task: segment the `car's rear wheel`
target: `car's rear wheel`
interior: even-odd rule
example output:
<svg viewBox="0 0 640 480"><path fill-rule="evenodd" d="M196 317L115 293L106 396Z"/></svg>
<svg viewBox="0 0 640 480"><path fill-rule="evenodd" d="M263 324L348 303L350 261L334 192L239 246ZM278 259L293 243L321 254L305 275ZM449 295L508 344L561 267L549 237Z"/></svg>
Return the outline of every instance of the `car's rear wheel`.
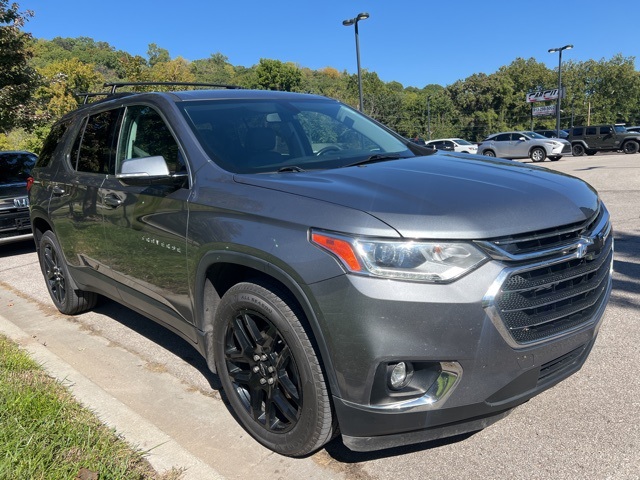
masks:
<svg viewBox="0 0 640 480"><path fill-rule="evenodd" d="M239 283L228 290L221 300L214 323L215 357L218 374L231 406L244 428L261 444L281 454L296 457L306 455L316 450L331 439L336 428L330 397L319 360L302 324L303 314L286 291L275 284L259 281L255 283Z"/></svg>
<svg viewBox="0 0 640 480"><path fill-rule="evenodd" d="M46 231L41 237L39 249L39 261L46 283L51 298L57 308L61 313L69 315L75 315L92 308L97 303L98 297L97 293L79 290L70 274L60 247L55 235L50 231Z"/></svg>
<svg viewBox="0 0 640 480"><path fill-rule="evenodd" d="M623 150L625 154L630 154L637 153L639 149L640 145L635 141L630 140L625 143L623 147Z"/></svg>
<svg viewBox="0 0 640 480"><path fill-rule="evenodd" d="M492 157L496 157L495 152L494 152L491 150L486 150L481 153L485 156Z"/></svg>
<svg viewBox="0 0 640 480"><path fill-rule="evenodd" d="M580 156L584 155L585 151L584 147L580 144L576 144L572 146L572 154L575 156Z"/></svg>
<svg viewBox="0 0 640 480"><path fill-rule="evenodd" d="M546 158L546 153L544 149L542 148L537 147L532 149L530 153L530 157L533 162L543 162Z"/></svg>

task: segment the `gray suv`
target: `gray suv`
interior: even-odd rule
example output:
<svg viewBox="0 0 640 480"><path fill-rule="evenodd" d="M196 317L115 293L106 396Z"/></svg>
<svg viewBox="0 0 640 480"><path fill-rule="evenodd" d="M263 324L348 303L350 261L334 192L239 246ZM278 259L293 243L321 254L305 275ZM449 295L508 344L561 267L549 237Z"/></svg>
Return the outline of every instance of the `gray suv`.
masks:
<svg viewBox="0 0 640 480"><path fill-rule="evenodd" d="M478 154L495 157L514 159L529 158L534 162L542 162L547 158L552 161L557 161L564 155L571 153L571 144L563 139L555 138L551 139L532 131L516 131L514 132L504 132L491 135L483 140L478 146Z"/></svg>
<svg viewBox="0 0 640 480"><path fill-rule="evenodd" d="M421 442L481 429L504 417L511 409L580 370L593 346L610 293L613 244L609 214L595 191L579 179L511 161L452 153L442 154L415 144L340 102L315 95L233 89L111 94L60 119L43 146L30 191L32 224L43 276L54 304L64 314L75 315L95 306L98 296L109 297L143 314L187 340L216 372L236 418L258 442L286 456L308 456L339 433L348 448L363 451Z"/></svg>

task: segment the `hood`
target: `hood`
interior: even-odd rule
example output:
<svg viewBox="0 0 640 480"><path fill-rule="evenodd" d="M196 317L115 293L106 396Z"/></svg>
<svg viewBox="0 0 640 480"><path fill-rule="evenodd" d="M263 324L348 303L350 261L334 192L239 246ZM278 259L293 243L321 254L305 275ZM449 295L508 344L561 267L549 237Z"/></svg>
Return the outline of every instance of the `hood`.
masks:
<svg viewBox="0 0 640 480"><path fill-rule="evenodd" d="M261 175L236 175L237 182L315 199L366 212L384 222L399 232L403 237L416 238L464 239L484 239L540 230L586 220L594 214L598 206L597 193L586 183L574 177L521 163L473 155L452 153L410 158L331 170ZM311 223L313 212L308 212Z"/></svg>

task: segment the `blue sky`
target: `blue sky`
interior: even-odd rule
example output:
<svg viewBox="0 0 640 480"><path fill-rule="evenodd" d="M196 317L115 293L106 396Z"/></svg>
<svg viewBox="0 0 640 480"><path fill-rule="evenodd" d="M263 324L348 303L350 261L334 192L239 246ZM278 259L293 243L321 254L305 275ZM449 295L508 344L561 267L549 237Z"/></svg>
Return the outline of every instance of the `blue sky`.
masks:
<svg viewBox="0 0 640 480"><path fill-rule="evenodd" d="M370 18L359 23L361 67L376 72L384 82L395 81L420 88L432 83L445 86L476 73L490 73L520 57L527 59L532 57L552 68L557 68L558 54L549 54L547 49L572 44L574 49L563 52L563 60L581 61L607 59L619 53L626 57L640 57L640 40L636 25L640 16L640 0L613 2L597 0L541 2L526 2L518 0L454 0L437 2L433 0L326 0L311 2L303 0L239 1L200 0L138 0L98 2L94 0L17 0L21 10L32 9L36 15L23 28L37 38L72 37L84 36L107 42L115 48L146 57L150 42L168 50L172 58L180 56L188 60L204 59L219 51L234 65L253 66L262 58L275 59L314 69L330 66L351 73L356 73L355 28L342 26L342 21L368 11Z"/></svg>

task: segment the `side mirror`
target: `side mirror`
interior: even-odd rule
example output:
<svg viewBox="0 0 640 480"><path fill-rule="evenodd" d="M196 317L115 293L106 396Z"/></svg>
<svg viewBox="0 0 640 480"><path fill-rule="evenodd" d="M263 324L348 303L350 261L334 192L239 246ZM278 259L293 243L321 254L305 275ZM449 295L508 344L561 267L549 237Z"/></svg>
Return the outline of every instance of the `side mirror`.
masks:
<svg viewBox="0 0 640 480"><path fill-rule="evenodd" d="M184 184L188 176L188 173L179 173L171 175L169 171L164 157L160 156L153 156L149 157L137 158L124 160L121 166L121 173L115 175L119 181L126 185L140 186L157 185L162 185L179 187Z"/></svg>

